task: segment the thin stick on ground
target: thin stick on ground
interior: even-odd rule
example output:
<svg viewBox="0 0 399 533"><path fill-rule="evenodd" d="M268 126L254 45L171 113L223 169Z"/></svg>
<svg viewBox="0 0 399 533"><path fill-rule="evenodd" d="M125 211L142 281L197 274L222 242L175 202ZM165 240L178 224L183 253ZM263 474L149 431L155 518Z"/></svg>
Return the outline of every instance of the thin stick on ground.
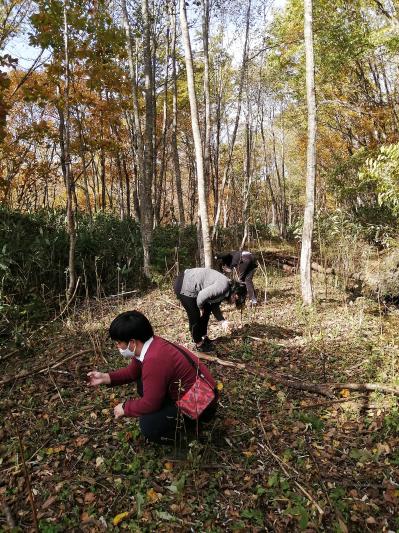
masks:
<svg viewBox="0 0 399 533"><path fill-rule="evenodd" d="M20 452L23 465L25 479L28 491L29 499L32 511L33 518L34 528L37 533L39 532L37 514L34 499L33 493L31 487L30 479L29 474L25 460L24 453L24 449L21 435L19 429L18 424L15 424L16 429L18 437Z"/></svg>
<svg viewBox="0 0 399 533"><path fill-rule="evenodd" d="M168 299L166 298L161 297L160 299L169 305L170 305L182 311L182 309L180 305L175 304Z"/></svg>
<svg viewBox="0 0 399 533"><path fill-rule="evenodd" d="M285 465L278 455L274 453L274 452L269 445L266 432L261 419L258 415L258 420L264 436L265 441L264 446L269 453L276 461L285 475L294 482L297 487L308 499L315 507L319 513L322 518L324 511L308 491L295 479L290 475L286 467L290 465ZM297 474L299 473L291 467L292 470Z"/></svg>
<svg viewBox="0 0 399 533"><path fill-rule="evenodd" d="M94 351L91 349L86 349L88 350L83 350L66 357L61 358L51 365L46 365L30 372L24 373L7 379L0 382L0 385L5 385L14 382L18 380L23 379L39 374L47 372L52 369L56 368L60 366L66 362L71 360L77 357Z"/></svg>

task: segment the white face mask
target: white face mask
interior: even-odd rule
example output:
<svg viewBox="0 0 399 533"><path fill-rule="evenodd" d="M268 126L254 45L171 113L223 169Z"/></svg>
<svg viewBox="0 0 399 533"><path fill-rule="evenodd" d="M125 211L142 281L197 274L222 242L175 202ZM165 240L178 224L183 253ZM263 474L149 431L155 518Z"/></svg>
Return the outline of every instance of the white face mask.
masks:
<svg viewBox="0 0 399 533"><path fill-rule="evenodd" d="M135 356L136 352L136 344L135 342L134 351L131 351L129 348L130 340L127 344L127 348L125 349L118 348L121 355L125 357L129 357L130 358Z"/></svg>

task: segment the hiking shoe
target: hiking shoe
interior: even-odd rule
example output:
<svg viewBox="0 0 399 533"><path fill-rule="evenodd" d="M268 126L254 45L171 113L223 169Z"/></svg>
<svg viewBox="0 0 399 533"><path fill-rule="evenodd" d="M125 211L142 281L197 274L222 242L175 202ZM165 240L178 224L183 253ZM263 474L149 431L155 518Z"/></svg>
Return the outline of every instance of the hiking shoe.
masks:
<svg viewBox="0 0 399 533"><path fill-rule="evenodd" d="M205 338L200 346L195 346L197 351L205 353L209 353L214 351L214 347L211 341L207 338Z"/></svg>

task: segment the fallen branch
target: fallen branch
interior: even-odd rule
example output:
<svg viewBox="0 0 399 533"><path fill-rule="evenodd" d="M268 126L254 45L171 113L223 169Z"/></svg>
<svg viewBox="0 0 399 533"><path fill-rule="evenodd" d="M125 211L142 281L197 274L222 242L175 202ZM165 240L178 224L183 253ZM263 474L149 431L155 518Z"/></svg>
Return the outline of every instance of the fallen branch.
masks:
<svg viewBox="0 0 399 533"><path fill-rule="evenodd" d="M31 376L47 372L52 369L56 368L64 363L77 357L93 351L92 349L87 349L57 360L51 365L46 365L42 367L35 369L30 372L26 372L2 381L0 381L0 385L5 385L9 383L14 382L20 379L24 379Z"/></svg>
<svg viewBox="0 0 399 533"><path fill-rule="evenodd" d="M20 452L23 465L25 480L28 491L29 499L31 506L33 518L34 528L37 533L39 532L37 514L33 494L30 482L29 474L25 460L24 453L24 449L21 435L17 424L15 425L18 437Z"/></svg>
<svg viewBox="0 0 399 533"><path fill-rule="evenodd" d="M382 385L373 383L342 383L338 384L330 384L326 386L333 390L342 389L346 389L355 391L366 392L374 391L381 392L389 394L399 395L399 389L397 388Z"/></svg>
<svg viewBox="0 0 399 533"><path fill-rule="evenodd" d="M325 396L330 399L334 399L333 391L338 390L346 389L355 391L366 392L376 391L388 394L399 395L399 388L396 388L373 383L332 383L318 384L306 382L295 379L288 379L276 373L263 371L255 371L249 368L243 363L239 363L223 360L217 357L204 354L197 351L197 356L201 359L213 362L225 366L245 370L249 373L256 376L260 376L285 386L291 388Z"/></svg>
<svg viewBox="0 0 399 533"><path fill-rule="evenodd" d="M198 358L204 360L214 362L221 365L222 366L231 367L241 369L246 369L246 365L243 363L239 363L223 360L219 358L214 356L208 355L204 353L196 351L196 354Z"/></svg>
<svg viewBox="0 0 399 533"><path fill-rule="evenodd" d="M109 299L113 298L124 297L131 294L139 292L139 291L137 288L136 290L128 291L120 293L114 294L108 296L104 296L103 299Z"/></svg>

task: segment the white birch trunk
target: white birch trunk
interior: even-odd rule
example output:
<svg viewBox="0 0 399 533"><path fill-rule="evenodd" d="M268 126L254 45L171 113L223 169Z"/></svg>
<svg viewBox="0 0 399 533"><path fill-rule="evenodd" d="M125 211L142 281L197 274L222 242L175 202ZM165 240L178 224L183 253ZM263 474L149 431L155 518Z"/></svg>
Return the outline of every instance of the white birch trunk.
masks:
<svg viewBox="0 0 399 533"><path fill-rule="evenodd" d="M201 222L205 267L211 268L212 264L212 254L207 207L204 173L204 167L203 150L198 116L197 101L195 90L192 53L188 26L185 0L180 0L180 19L185 56L185 60L187 75L187 81L190 105L193 135L195 150L198 188L199 211Z"/></svg>
<svg viewBox="0 0 399 533"><path fill-rule="evenodd" d="M306 82L308 117L308 135L307 158L306 199L302 237L301 256L300 266L302 299L305 305L311 305L313 302L313 293L311 272L312 241L314 218L316 163L316 106L315 87L314 64L312 5L312 0L304 0L304 31L306 58Z"/></svg>

